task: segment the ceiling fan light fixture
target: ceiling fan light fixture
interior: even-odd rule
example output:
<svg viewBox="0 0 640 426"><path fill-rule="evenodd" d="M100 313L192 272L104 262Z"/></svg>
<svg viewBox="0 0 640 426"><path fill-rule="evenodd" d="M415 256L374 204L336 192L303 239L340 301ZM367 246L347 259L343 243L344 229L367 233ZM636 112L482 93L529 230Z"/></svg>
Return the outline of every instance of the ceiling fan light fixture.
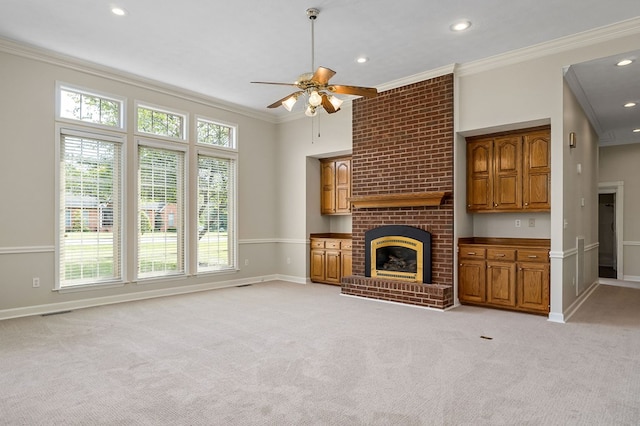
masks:
<svg viewBox="0 0 640 426"><path fill-rule="evenodd" d="M316 90L312 90L309 96L309 104L314 108L319 106L322 102L322 98Z"/></svg>
<svg viewBox="0 0 640 426"><path fill-rule="evenodd" d="M343 102L344 101L340 99L333 95L328 98L330 103L331 103L336 111L340 108Z"/></svg>
<svg viewBox="0 0 640 426"><path fill-rule="evenodd" d="M291 96L282 102L283 107L288 111L291 112L293 107L297 101L297 97L295 96Z"/></svg>
<svg viewBox="0 0 640 426"><path fill-rule="evenodd" d="M313 117L317 115L317 111L315 107L311 105L308 105L306 110L305 111L305 115L309 117Z"/></svg>

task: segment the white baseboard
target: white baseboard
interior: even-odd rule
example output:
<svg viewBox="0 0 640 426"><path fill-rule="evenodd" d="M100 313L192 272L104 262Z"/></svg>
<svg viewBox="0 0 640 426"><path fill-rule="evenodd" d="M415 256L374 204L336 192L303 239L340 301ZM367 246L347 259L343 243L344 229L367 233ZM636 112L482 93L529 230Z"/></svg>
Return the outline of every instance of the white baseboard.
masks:
<svg viewBox="0 0 640 426"><path fill-rule="evenodd" d="M278 275L264 276L185 286L123 294L64 302L55 303L0 310L0 320L52 313L92 307L162 297L219 289L279 280L298 283L306 284L306 278Z"/></svg>
<svg viewBox="0 0 640 426"><path fill-rule="evenodd" d="M598 286L599 282L595 280L583 293L575 302L561 314L553 314L553 320L551 313L549 316L549 321L555 322L566 323L570 318L581 306L590 296L595 290Z"/></svg>

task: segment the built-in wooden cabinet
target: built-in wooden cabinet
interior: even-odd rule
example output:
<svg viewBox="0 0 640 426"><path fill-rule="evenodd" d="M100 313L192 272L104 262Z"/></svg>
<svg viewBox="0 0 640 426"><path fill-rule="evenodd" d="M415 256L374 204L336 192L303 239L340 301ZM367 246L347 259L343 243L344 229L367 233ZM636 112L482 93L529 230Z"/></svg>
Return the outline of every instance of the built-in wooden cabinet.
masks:
<svg viewBox="0 0 640 426"><path fill-rule="evenodd" d="M544 127L513 132L475 137L467 139L467 210L471 212L479 212L550 211L550 128Z"/></svg>
<svg viewBox="0 0 640 426"><path fill-rule="evenodd" d="M342 215L351 213L351 204L349 200L351 196L351 157L340 157L320 160L321 170L321 214L330 215Z"/></svg>
<svg viewBox="0 0 640 426"><path fill-rule="evenodd" d="M459 242L458 249L459 265L458 269L459 299L461 303L495 307L547 315L549 311L549 292L550 278L549 255L550 239L482 238L461 238Z"/></svg>
<svg viewBox="0 0 640 426"><path fill-rule="evenodd" d="M352 260L352 242L350 234L333 234L311 234L310 239L311 250L310 251L310 278L312 282L340 285L343 276L351 275Z"/></svg>

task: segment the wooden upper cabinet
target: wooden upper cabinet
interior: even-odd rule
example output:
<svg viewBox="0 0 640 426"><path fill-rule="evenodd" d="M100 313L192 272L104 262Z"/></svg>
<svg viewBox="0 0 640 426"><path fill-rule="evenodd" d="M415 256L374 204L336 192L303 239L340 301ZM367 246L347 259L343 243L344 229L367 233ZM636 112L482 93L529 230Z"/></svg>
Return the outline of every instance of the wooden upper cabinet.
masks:
<svg viewBox="0 0 640 426"><path fill-rule="evenodd" d="M469 210L489 210L493 208L493 140L477 140L468 143L467 148L467 205Z"/></svg>
<svg viewBox="0 0 640 426"><path fill-rule="evenodd" d="M497 210L507 210L518 209L522 207L522 145L521 138L517 137L504 137L495 139L494 146L494 208Z"/></svg>
<svg viewBox="0 0 640 426"><path fill-rule="evenodd" d="M321 214L337 214L351 214L351 203L348 201L351 196L351 161L350 157L341 157L321 160Z"/></svg>
<svg viewBox="0 0 640 426"><path fill-rule="evenodd" d="M524 135L524 159L523 178L524 182L523 195L523 209L541 210L550 209L551 169L551 157L550 136L549 131L543 131Z"/></svg>
<svg viewBox="0 0 640 426"><path fill-rule="evenodd" d="M471 212L511 212L524 210L535 211L550 211L550 132L548 127L472 138L467 143L467 210Z"/></svg>
<svg viewBox="0 0 640 426"><path fill-rule="evenodd" d="M351 159L344 159L342 160L336 160L335 165L335 194L336 198L335 205L335 213L340 214L347 214L351 212L351 206L349 199L351 196Z"/></svg>
<svg viewBox="0 0 640 426"><path fill-rule="evenodd" d="M333 214L335 211L335 202L336 198L335 191L335 162L331 161L321 161L321 214Z"/></svg>

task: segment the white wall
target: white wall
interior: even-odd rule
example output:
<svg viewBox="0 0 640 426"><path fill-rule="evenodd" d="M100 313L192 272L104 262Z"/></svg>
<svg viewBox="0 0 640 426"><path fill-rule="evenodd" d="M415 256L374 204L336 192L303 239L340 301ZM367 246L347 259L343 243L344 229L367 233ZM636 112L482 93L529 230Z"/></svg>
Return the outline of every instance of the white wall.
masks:
<svg viewBox="0 0 640 426"><path fill-rule="evenodd" d="M15 316L65 307L76 307L221 286L273 276L277 273L276 255L278 243L277 211L279 206L273 190L277 185L276 124L218 107L212 101L167 87L163 87L77 62L71 62L43 52L22 50L19 46L0 40L0 60L2 76L0 80L2 130L0 137L3 152L0 158L0 193L3 199L0 214L0 317ZM139 100L204 116L238 125L239 158L238 163L238 218L240 271L218 275L211 274L144 284L129 283L119 287L69 293L54 291L54 228L55 166L55 90L56 80L127 98L128 126L126 154L127 162L126 169L129 176L135 176L133 133L133 101ZM128 266L132 265L133 238L128 236ZM41 288L32 288L32 276L41 278ZM134 188L128 188L127 200L131 204L135 197ZM129 211L127 221L135 224L135 212ZM130 281L134 274L129 266L126 277ZM243 259L250 259L246 268Z"/></svg>
<svg viewBox="0 0 640 426"><path fill-rule="evenodd" d="M624 182L623 241L623 274L625 280L640 281L640 222L637 218L640 214L640 172L640 145L635 144L604 147L600 148L599 161L599 182L615 182L620 181Z"/></svg>
<svg viewBox="0 0 640 426"><path fill-rule="evenodd" d="M564 190L563 194L564 218L567 222L563 245L565 252L564 260L565 272L563 302L565 309L569 307L598 280L598 135L590 124L583 110L566 82L563 84L564 114L563 126L565 135L563 147L564 161ZM576 136L576 148L569 148L568 136L572 131ZM584 238L584 251L577 246L576 238Z"/></svg>

